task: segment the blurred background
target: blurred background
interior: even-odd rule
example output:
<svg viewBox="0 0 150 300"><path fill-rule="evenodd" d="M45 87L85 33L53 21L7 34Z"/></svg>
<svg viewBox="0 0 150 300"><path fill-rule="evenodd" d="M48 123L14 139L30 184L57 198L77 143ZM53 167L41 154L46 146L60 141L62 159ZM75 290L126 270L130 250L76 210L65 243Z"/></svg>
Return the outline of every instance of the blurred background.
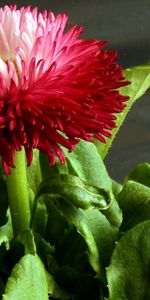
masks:
<svg viewBox="0 0 150 300"><path fill-rule="evenodd" d="M0 1L1 6L13 4L17 4L19 7L29 5L33 7L36 6L41 10L47 9L57 13L64 12L69 15L69 21L68 25L71 26L74 24L83 25L84 29L84 38L92 38L109 41L109 48L119 52L118 61L124 68L135 65L143 64L150 61L150 0L94 0L53 0L25 1L27 0L5 1ZM121 182L130 169L134 167L137 163L146 162L150 162L150 92L146 92L148 93L136 103L130 112L124 124L121 128L105 161L109 172L112 177L120 182Z"/></svg>

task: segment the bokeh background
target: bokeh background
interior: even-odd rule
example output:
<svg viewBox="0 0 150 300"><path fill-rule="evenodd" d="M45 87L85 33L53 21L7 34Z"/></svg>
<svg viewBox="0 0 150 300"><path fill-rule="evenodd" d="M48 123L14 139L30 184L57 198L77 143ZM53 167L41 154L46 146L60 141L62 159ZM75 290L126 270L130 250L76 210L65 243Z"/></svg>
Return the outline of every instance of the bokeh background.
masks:
<svg viewBox="0 0 150 300"><path fill-rule="evenodd" d="M5 1L1 0L0 3L1 6L13 4L17 4L19 7L27 5L36 6L41 10L47 9L56 13L63 12L67 13L69 16L69 21L68 25L78 24L84 26L84 38L94 38L109 41L109 48L119 52L118 61L124 68L140 64L143 64L150 61L150 0L80 0L53 0L25 1L27 0ZM121 128L106 159L107 168L111 176L115 179L121 182L130 169L134 167L137 163L144 162L150 162L150 91L145 96L140 99L133 107L128 116L124 124Z"/></svg>

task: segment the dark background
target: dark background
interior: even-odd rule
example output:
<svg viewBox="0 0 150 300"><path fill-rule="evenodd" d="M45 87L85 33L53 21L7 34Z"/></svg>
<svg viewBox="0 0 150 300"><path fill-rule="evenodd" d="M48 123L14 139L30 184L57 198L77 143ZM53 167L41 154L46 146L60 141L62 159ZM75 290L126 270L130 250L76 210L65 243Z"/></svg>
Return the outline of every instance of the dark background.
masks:
<svg viewBox="0 0 150 300"><path fill-rule="evenodd" d="M119 51L118 62L124 67L142 64L150 60L150 0L81 0L67 0L35 1L17 1L0 1L1 6L12 4L18 4L18 7L24 5L38 6L39 10L47 9L56 13L63 12L67 13L69 16L69 26L75 24L84 25L84 38L94 38L102 40L109 40L109 48ZM111 176L115 179L121 182L128 171L138 163L143 162L150 162L150 93L147 93L143 98L136 103L130 112L116 139L106 159L107 168Z"/></svg>

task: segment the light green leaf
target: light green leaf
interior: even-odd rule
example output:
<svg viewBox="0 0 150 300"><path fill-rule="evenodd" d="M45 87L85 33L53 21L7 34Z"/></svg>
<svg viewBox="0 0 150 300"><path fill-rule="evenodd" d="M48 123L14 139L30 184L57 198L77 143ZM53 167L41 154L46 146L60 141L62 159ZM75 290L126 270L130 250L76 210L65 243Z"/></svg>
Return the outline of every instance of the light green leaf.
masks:
<svg viewBox="0 0 150 300"><path fill-rule="evenodd" d="M150 280L149 274L150 268L150 238L149 240L150 232L150 221L146 221L139 224L123 235L123 236L117 244L112 256L111 263L107 270L108 285L109 293L109 300L146 300L150 299L150 288L149 290Z"/></svg>
<svg viewBox="0 0 150 300"><path fill-rule="evenodd" d="M122 87L120 90L124 95L127 95L134 100L131 101L133 102L140 98L147 90L150 86L150 64L144 64L146 65L134 66L136 67L127 68L124 72L124 74L127 80L128 80L132 83L130 85Z"/></svg>
<svg viewBox="0 0 150 300"><path fill-rule="evenodd" d="M127 80L131 81L131 84L127 86L122 87L120 90L121 93L125 95L130 97L130 98L126 103L126 107L123 112L117 115L117 122L116 120L117 127L112 130L112 137L107 139L105 140L107 140L106 144L102 144L97 140L95 140L95 144L97 147L98 151L102 158L103 159L104 159L115 137L125 118L130 109L134 102L142 96L150 86L150 65L141 65L143 66L138 66L126 69L124 72L124 74Z"/></svg>
<svg viewBox="0 0 150 300"><path fill-rule="evenodd" d="M43 181L39 187L37 195L37 197L39 197L45 194L54 195L60 195L60 196L65 198L70 202L76 206L82 208L86 209L94 207L96 207L100 209L106 209L110 204L112 197L112 193L110 192L105 191L104 189L100 189L90 185L86 182L83 181L77 177L69 174L59 174L55 176L54 176Z"/></svg>
<svg viewBox="0 0 150 300"><path fill-rule="evenodd" d="M69 169L69 173L77 176L81 179L86 181L90 184L99 188L105 189L107 190L111 190L112 185L111 184L111 180L108 174L104 164L100 157L94 144L84 141L81 140L76 146L74 151L70 153L69 154L67 150L63 148L63 150L67 159L68 169Z"/></svg>
<svg viewBox="0 0 150 300"><path fill-rule="evenodd" d="M118 202L121 209L123 213L123 222L121 226L121 230L127 230L131 228L135 225L148 219L150 219L150 188L147 187L139 183L132 181L128 181L124 186L121 192L118 196Z"/></svg>
<svg viewBox="0 0 150 300"><path fill-rule="evenodd" d="M112 180L112 187L113 193L115 196L115 197L120 193L122 189L122 185L117 182L114 180Z"/></svg>
<svg viewBox="0 0 150 300"><path fill-rule="evenodd" d="M36 194L37 188L41 181L42 181L42 177L41 172L39 158L39 150L35 149L34 148L33 155L33 159L32 163L30 167L27 167L27 175L28 183L30 188L34 193L35 194Z"/></svg>
<svg viewBox="0 0 150 300"><path fill-rule="evenodd" d="M21 259L18 264L16 264L12 272L12 273L7 282L4 295L3 294L2 300L48 300L48 291L46 274L42 263L38 256L36 256L28 254L21 258Z"/></svg>
<svg viewBox="0 0 150 300"><path fill-rule="evenodd" d="M27 167L26 169L27 173L28 187L29 198L30 206L31 213L32 212L34 205L34 201L37 190L37 189L39 185L42 180L41 168L39 158L39 154L40 154L39 150L35 149L33 151L33 160L31 166Z"/></svg>

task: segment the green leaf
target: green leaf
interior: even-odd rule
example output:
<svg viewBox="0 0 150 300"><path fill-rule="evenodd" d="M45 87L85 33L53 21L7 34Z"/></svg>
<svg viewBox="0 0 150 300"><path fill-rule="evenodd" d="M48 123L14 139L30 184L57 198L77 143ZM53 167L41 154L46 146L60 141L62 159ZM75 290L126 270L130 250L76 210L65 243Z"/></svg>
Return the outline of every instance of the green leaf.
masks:
<svg viewBox="0 0 150 300"><path fill-rule="evenodd" d="M11 243L11 241L13 238L12 226L9 213L9 209L7 213L8 217L8 221L4 226L0 227L0 272L1 274L5 274L4 277L9 274L10 274L9 269L10 271L10 264L8 262L9 260L7 255L9 251ZM1 287L1 282L0 284L0 289ZM3 279L3 276L2 277Z"/></svg>
<svg viewBox="0 0 150 300"><path fill-rule="evenodd" d="M1 176L0 179L0 227L7 223L7 217L6 213L8 208L8 196L6 183L4 179L5 178Z"/></svg>
<svg viewBox="0 0 150 300"><path fill-rule="evenodd" d="M77 228L74 226L70 226L70 227L64 236L61 245L56 249L59 257L60 264L63 265L68 265L75 270L76 270L83 273L87 271L87 267L88 265L89 273L93 272L89 265L89 262L86 254L87 246L85 241L81 235L77 232Z"/></svg>
<svg viewBox="0 0 150 300"><path fill-rule="evenodd" d="M150 64L144 64L146 65L134 66L136 67L127 68L124 72L124 74L127 80L128 80L132 83L130 85L122 87L120 90L124 95L126 95L130 96L131 99L132 97L132 102L134 102L142 96L147 90L150 86Z"/></svg>
<svg viewBox="0 0 150 300"><path fill-rule="evenodd" d="M114 226L120 227L120 226L122 222L122 212L119 206L117 201L116 200L112 194L111 196L111 202L109 206L106 210L101 210L101 211L106 217L110 223L111 224Z"/></svg>
<svg viewBox="0 0 150 300"><path fill-rule="evenodd" d="M37 199L35 199L34 204L34 206L32 214L31 222L30 226L31 228L42 236L45 236L45 233L47 221L48 216L47 211L43 202L37 201ZM41 199L42 201L42 196Z"/></svg>
<svg viewBox="0 0 150 300"><path fill-rule="evenodd" d="M63 164L63 166L60 162L59 159L56 158L56 162L54 166L52 168L49 164L49 160L48 156L44 154L41 151L40 154L40 162L42 177L43 180L47 178L52 178L50 177L58 174L68 173L68 168L67 164Z"/></svg>
<svg viewBox="0 0 150 300"><path fill-rule="evenodd" d="M112 180L112 190L115 197L120 193L122 189L122 185L120 184L114 180Z"/></svg>
<svg viewBox="0 0 150 300"><path fill-rule="evenodd" d="M115 137L125 118L127 114L131 108L134 102L142 96L150 86L150 65L141 65L143 66L138 66L126 69L124 72L124 74L127 80L131 81L131 84L127 86L122 87L120 90L121 93L125 95L130 97L130 98L126 103L126 107L122 113L118 114L117 115L117 122L116 120L117 127L112 130L112 137L108 139L107 137L106 142L106 144L102 144L97 140L95 140L95 144L97 147L98 151L102 158L103 159L104 159Z"/></svg>
<svg viewBox="0 0 150 300"><path fill-rule="evenodd" d="M36 194L37 188L41 181L42 181L42 177L41 172L39 158L39 151L36 149L34 149L33 154L33 159L32 163L30 167L27 167L27 177L29 186L34 193L35 194Z"/></svg>
<svg viewBox="0 0 150 300"><path fill-rule="evenodd" d="M35 149L33 151L33 160L31 166L27 167L27 171L28 189L29 195L30 207L31 213L34 207L34 201L37 190L37 189L39 185L42 180L41 168L40 164L39 155L39 150Z"/></svg>
<svg viewBox="0 0 150 300"><path fill-rule="evenodd" d="M128 175L125 179L125 183L126 182L129 180L135 181L140 183L148 187L150 187L150 164L148 163L141 163L143 164L138 164L134 169L130 171Z"/></svg>
<svg viewBox="0 0 150 300"><path fill-rule="evenodd" d="M33 232L32 230L26 230L20 234L15 241L16 242L17 242L21 243L24 247L24 254L31 254L35 255L37 253L36 248Z"/></svg>
<svg viewBox="0 0 150 300"><path fill-rule="evenodd" d="M29 254L33 254L33 255L37 254L37 251L35 243L34 236L32 230L29 229L24 231L14 239L11 240L10 246L4 258L5 267L7 268L7 275L8 273L9 275L13 268L24 255Z"/></svg>
<svg viewBox="0 0 150 300"><path fill-rule="evenodd" d="M47 278L48 292L49 296L55 299L59 299L64 300L71 299L71 294L59 286L54 279L54 278L51 274L47 273L46 276L47 274Z"/></svg>
<svg viewBox="0 0 150 300"><path fill-rule="evenodd" d="M121 226L121 230L127 230L131 228L135 225L148 219L150 219L150 188L147 187L139 183L132 181L128 181L124 186L121 192L118 196L118 201L119 205L122 210L123 214L123 222Z"/></svg>
<svg viewBox="0 0 150 300"><path fill-rule="evenodd" d="M68 151L67 150L63 148L63 150L67 159L68 169L69 169L69 173L79 177L81 179L88 182L89 184L97 187L102 189L111 190L112 185L111 184L111 180L108 174L104 164L99 155L95 145L91 143L84 141L81 140L79 144L76 145L75 149L72 153L68 153Z"/></svg>
<svg viewBox="0 0 150 300"><path fill-rule="evenodd" d="M116 226L112 226L112 225L102 213L96 209L91 209L93 210L88 210L84 212L85 215L95 240L98 248L102 264L105 267L109 264L110 258L115 245L115 243L118 239L119 228Z"/></svg>
<svg viewBox="0 0 150 300"><path fill-rule="evenodd" d="M52 201L49 201L48 212L48 218L46 228L46 239L53 245L58 246L61 244L63 237L65 233L68 229L68 223L65 218L57 208L52 202ZM47 200L48 198L51 200L51 197L47 196ZM46 197L45 198L46 200Z"/></svg>
<svg viewBox="0 0 150 300"><path fill-rule="evenodd" d="M49 255L54 254L55 251L53 246L51 246L49 242L48 242L38 234L35 231L34 233L34 238L36 246L36 248L37 252L40 257L42 256L43 258L48 256Z"/></svg>
<svg viewBox="0 0 150 300"><path fill-rule="evenodd" d="M89 261L93 269L97 274L97 276L103 280L104 280L104 273L103 268L100 262L99 254L96 243L95 241L92 233L82 209L78 209L76 208L67 201L65 199L58 197L57 202L58 208L65 217L70 225L74 225L77 229L77 232L82 236L86 243L88 248L87 251L87 256L88 254ZM45 199L45 203L47 207L48 211L49 209L49 204L50 200L49 199ZM56 195L53 200L55 200L56 202Z"/></svg>
<svg viewBox="0 0 150 300"><path fill-rule="evenodd" d="M149 240L150 232L150 221L146 221L139 224L123 235L123 236L117 244L112 256L111 263L107 270L108 285L109 291L109 300L126 300L124 299L133 300L141 300L150 299L150 288L149 290L150 280L149 274L150 268L150 238Z"/></svg>
<svg viewBox="0 0 150 300"><path fill-rule="evenodd" d="M16 264L14 268L10 277L7 282L4 295L3 294L2 300L24 300L28 299L29 300L48 300L48 291L46 274L42 263L38 256L36 256L28 254L21 258L21 259L18 264Z"/></svg>
<svg viewBox="0 0 150 300"><path fill-rule="evenodd" d="M99 299L100 283L100 281L94 276L86 272L84 275L81 271L79 272L75 270L68 265L65 266L62 266L59 270L56 275L57 282L62 285L65 289L69 289L70 293L73 294L71 299L73 300L82 299L91 300Z"/></svg>
<svg viewBox="0 0 150 300"><path fill-rule="evenodd" d="M0 299L1 299L3 292L4 294L5 287L4 283L1 277L0 280Z"/></svg>
<svg viewBox="0 0 150 300"><path fill-rule="evenodd" d="M3 242L4 243L7 245L6 248L9 249L9 245L11 240L12 240L13 236L12 227L10 213L8 209L7 214L7 216L8 220L6 224L1 227L0 228L0 246Z"/></svg>
<svg viewBox="0 0 150 300"><path fill-rule="evenodd" d="M96 207L100 209L106 209L109 205L111 201L112 194L102 189L99 189L93 186L92 186L75 176L67 174L61 174L54 176L50 179L49 178L43 181L39 187L37 195L37 197L39 197L45 194L48 194L53 196L54 195L59 195L64 198L65 198L73 204L78 207L86 209L94 207Z"/></svg>
<svg viewBox="0 0 150 300"><path fill-rule="evenodd" d="M39 257L40 257L46 268L51 264L51 267L53 267L52 264L55 266L57 266L57 263L55 259L55 248L48 242L38 234L35 231L34 233L34 237L36 246L36 250ZM53 271L52 269L51 271Z"/></svg>

